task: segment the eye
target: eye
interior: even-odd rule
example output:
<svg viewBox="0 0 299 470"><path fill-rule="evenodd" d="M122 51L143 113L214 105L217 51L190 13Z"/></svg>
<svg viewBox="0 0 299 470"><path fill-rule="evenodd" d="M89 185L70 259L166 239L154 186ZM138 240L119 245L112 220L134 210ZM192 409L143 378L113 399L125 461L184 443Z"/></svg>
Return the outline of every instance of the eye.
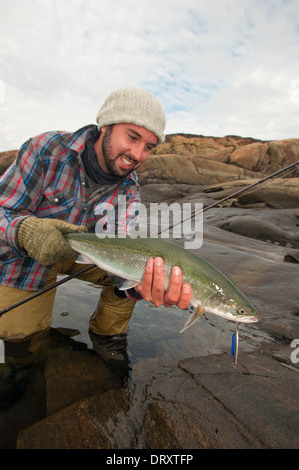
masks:
<svg viewBox="0 0 299 470"><path fill-rule="evenodd" d="M244 307L239 307L237 310L238 313L242 315L244 315L248 312L247 311Z"/></svg>

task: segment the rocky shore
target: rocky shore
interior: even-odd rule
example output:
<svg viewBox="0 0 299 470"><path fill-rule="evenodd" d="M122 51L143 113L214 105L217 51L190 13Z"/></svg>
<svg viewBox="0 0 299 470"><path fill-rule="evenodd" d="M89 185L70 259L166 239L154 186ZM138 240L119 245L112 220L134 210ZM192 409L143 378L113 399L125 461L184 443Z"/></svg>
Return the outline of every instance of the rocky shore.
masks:
<svg viewBox="0 0 299 470"><path fill-rule="evenodd" d="M261 320L250 338L251 350L240 355L237 368L233 368L231 354L223 353L203 356L183 357L180 361L164 362L163 357L147 358L133 365L129 385L123 388L117 376L109 371L88 349L54 350L46 365L46 417L20 431L17 444L18 448L80 449L85 448L110 449L299 448L298 398L299 354L292 341L299 339L298 317L299 313L299 164L294 169L204 212L204 243L197 252L224 272L250 297L260 311ZM257 180L299 160L299 138L265 142L254 139L231 136L221 138L185 135L172 135L157 149L139 171L143 202L148 205L153 202L203 203L205 208ZM0 155L0 172L4 171L16 153ZM63 390L58 401L56 390Z"/></svg>

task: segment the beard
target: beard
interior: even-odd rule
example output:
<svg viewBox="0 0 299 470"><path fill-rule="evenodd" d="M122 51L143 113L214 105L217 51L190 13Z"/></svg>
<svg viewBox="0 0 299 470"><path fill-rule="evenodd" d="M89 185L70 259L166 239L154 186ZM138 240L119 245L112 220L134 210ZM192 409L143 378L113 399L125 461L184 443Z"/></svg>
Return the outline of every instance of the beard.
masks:
<svg viewBox="0 0 299 470"><path fill-rule="evenodd" d="M125 177L133 171L139 166L138 162L128 153L121 153L114 157L113 157L111 141L111 137L113 125L107 127L107 129L103 137L102 144L102 153L104 161L109 173L114 176ZM122 157L131 162L135 164L132 166L128 169L119 166L117 163L120 157Z"/></svg>

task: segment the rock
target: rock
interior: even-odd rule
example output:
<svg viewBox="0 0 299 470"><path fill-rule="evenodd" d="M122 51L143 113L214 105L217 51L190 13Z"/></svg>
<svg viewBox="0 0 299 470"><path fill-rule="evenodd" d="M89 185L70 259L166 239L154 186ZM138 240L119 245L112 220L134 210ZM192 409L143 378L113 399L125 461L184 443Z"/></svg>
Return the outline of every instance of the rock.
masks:
<svg viewBox="0 0 299 470"><path fill-rule="evenodd" d="M299 160L299 139L286 139L279 141L269 141L267 142L255 139L232 136L226 136L221 138L198 136L173 135L168 138L165 143L154 149L153 154L160 156L172 154L173 155L190 157L191 156L205 157L211 160L220 162L240 167L247 170L269 174L289 164ZM299 176L299 168L293 172L293 176Z"/></svg>
<svg viewBox="0 0 299 470"><path fill-rule="evenodd" d="M294 263L299 263L299 252L295 253L287 253L284 258L284 261Z"/></svg>
<svg viewBox="0 0 299 470"><path fill-rule="evenodd" d="M269 142L268 150L271 172L276 171L292 162L298 161L299 153L299 139L285 139L287 140ZM297 170L293 175L299 177L298 171L298 167Z"/></svg>
<svg viewBox="0 0 299 470"><path fill-rule="evenodd" d="M121 388L123 384L119 377L115 374L111 373L100 358L95 354L89 351L65 351L51 354L46 362L45 372L47 399L47 415L49 416L73 403L91 395L103 393L108 390Z"/></svg>
<svg viewBox="0 0 299 470"><path fill-rule="evenodd" d="M268 221L260 220L253 216L247 215L239 216L232 217L226 222L219 225L222 229L239 234L240 235L266 241L274 242L284 246L288 245L295 248L299 248L299 232L297 235L293 235L284 230L279 228L275 224Z"/></svg>
<svg viewBox="0 0 299 470"><path fill-rule="evenodd" d="M231 154L229 162L249 170L262 172L265 174L270 174L298 160L299 156L299 139L288 139L290 140L268 142L264 143L256 142L236 148ZM298 177L298 169L296 173Z"/></svg>
<svg viewBox="0 0 299 470"><path fill-rule="evenodd" d="M30 426L44 418L45 414L44 382L43 369L37 364L36 364L29 369L23 371L25 375L23 383L24 388L22 393L20 389L22 385L21 381L18 382L18 389L20 393L19 399L12 405L4 407L2 403L0 407L1 418L0 421L0 449L15 449L17 439L19 431ZM1 390L3 386L3 381L2 370L1 373Z"/></svg>
<svg viewBox="0 0 299 470"><path fill-rule="evenodd" d="M190 136L183 134L173 134L166 138L166 142L154 149L153 153L157 155L169 154L188 155L208 156L214 158L214 155L221 155L221 161L224 155L220 153L226 151L230 155L236 148L256 142L263 142L256 139L239 137L237 136L226 136L221 138L217 137L196 136Z"/></svg>
<svg viewBox="0 0 299 470"><path fill-rule="evenodd" d="M176 364L168 365L167 375L156 372L149 383L139 382L130 395L124 390L114 390L85 399L22 431L19 435L17 448L22 449L175 449L273 448L298 448L299 441L297 413L298 405L297 389L294 385L298 379L298 371L288 368L271 358L259 353L244 353L240 356L237 369L233 369L231 356L226 354L185 359ZM142 364L141 368L146 370L146 364Z"/></svg>
<svg viewBox="0 0 299 470"><path fill-rule="evenodd" d="M0 152L0 177L15 159L17 154L17 150L10 150L12 151L8 151Z"/></svg>
<svg viewBox="0 0 299 470"><path fill-rule="evenodd" d="M20 449L107 449L130 448L132 436L134 432L134 428L126 417L129 406L128 401L123 390L112 390L112 391L90 397L64 409L37 423L30 428L23 430L19 435L17 446Z"/></svg>
<svg viewBox="0 0 299 470"><path fill-rule="evenodd" d="M232 371L231 359L228 355L204 357L201 361L195 358L181 361L178 365L202 387L208 394L207 399L197 403L194 408L205 414L206 418L206 423L210 423L212 432L214 424L215 441L220 440L220 448L228 447L233 448L239 447L239 442L230 440L225 429L221 429L218 424L221 420L216 418L221 415L244 440L241 446L268 448L297 448L299 443L298 426L298 421L295 415L298 402L294 385L298 379L298 370L290 369L266 356L257 353L240 355L238 369ZM211 412L205 413L205 407L210 400L215 406L216 422L212 417Z"/></svg>
<svg viewBox="0 0 299 470"><path fill-rule="evenodd" d="M299 178L278 178L273 180L269 180L263 184L258 185L238 196L237 196L241 205L253 204L262 202L273 208L299 208ZM207 193L214 198L219 200L231 194L233 195L237 190L255 183L259 180L242 180L237 181L226 182L216 185L212 185L203 189L203 192Z"/></svg>
<svg viewBox="0 0 299 470"><path fill-rule="evenodd" d="M183 183L192 185L211 184L251 178L260 178L299 160L299 139L288 139L280 141L265 142L252 139L246 139L230 136L220 138L199 136L189 138L182 135L174 135L163 144L154 149L151 156L138 170L139 177L141 184L156 183L160 182ZM294 168L291 175L293 177L299 176L299 168Z"/></svg>
<svg viewBox="0 0 299 470"><path fill-rule="evenodd" d="M269 166L269 158L267 154L268 148L268 144L262 143L254 143L237 148L232 153L230 159L230 163L252 171L260 171L264 170L266 166Z"/></svg>
<svg viewBox="0 0 299 470"><path fill-rule="evenodd" d="M168 154L169 155L150 156L138 171L139 180L141 185L150 183L163 182L196 185L205 185L234 180L257 177L257 173L251 172L234 165L231 165L213 160L205 157L197 156L187 156Z"/></svg>

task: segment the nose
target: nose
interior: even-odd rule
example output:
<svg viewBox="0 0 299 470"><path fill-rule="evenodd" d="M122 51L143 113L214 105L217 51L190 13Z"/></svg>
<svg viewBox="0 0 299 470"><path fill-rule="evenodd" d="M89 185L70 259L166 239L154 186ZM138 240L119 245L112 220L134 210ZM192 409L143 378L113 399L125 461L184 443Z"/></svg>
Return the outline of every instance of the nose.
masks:
<svg viewBox="0 0 299 470"><path fill-rule="evenodd" d="M132 157L133 158L137 161L140 162L144 161L147 158L148 152L147 153L144 147L144 144L138 144L140 145L135 145L134 147L130 149L130 153Z"/></svg>

